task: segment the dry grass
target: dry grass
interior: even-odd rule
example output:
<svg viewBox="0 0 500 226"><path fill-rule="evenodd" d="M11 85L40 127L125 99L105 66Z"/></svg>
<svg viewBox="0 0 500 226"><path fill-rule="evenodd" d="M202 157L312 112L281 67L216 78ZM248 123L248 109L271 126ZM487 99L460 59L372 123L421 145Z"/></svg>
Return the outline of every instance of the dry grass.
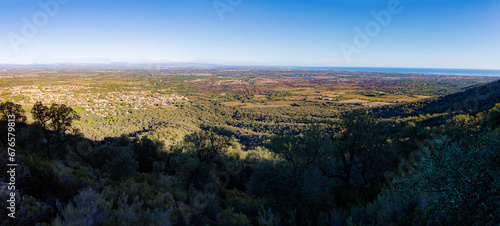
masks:
<svg viewBox="0 0 500 226"><path fill-rule="evenodd" d="M370 101L365 100L360 100L362 99L354 98L356 99L353 99L338 101L340 103L366 103Z"/></svg>
<svg viewBox="0 0 500 226"><path fill-rule="evenodd" d="M271 102L264 104L248 104L242 107L245 108L268 107L283 107L290 106L295 103L297 102L295 101L274 101L276 102Z"/></svg>
<svg viewBox="0 0 500 226"><path fill-rule="evenodd" d="M362 104L367 107L372 107L385 105L389 105L392 103L382 102L372 102L368 103Z"/></svg>
<svg viewBox="0 0 500 226"><path fill-rule="evenodd" d="M245 105L240 101L234 101L230 102L225 102L223 103L224 105L233 107L236 106Z"/></svg>

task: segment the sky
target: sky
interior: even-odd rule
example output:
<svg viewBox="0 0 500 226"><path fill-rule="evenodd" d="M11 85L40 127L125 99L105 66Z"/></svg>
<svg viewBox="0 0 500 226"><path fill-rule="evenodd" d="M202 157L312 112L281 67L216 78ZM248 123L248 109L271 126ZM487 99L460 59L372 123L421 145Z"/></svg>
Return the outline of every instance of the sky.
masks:
<svg viewBox="0 0 500 226"><path fill-rule="evenodd" d="M93 63L127 62L132 63L149 63L180 62L238 65L344 67L392 67L439 68L500 69L500 1L496 0L268 0L101 0L0 0L0 64Z"/></svg>

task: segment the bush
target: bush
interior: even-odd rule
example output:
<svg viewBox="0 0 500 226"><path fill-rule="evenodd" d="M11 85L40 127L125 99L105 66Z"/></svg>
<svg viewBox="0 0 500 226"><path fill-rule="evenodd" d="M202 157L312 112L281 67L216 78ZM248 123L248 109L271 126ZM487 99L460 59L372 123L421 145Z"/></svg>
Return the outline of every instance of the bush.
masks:
<svg viewBox="0 0 500 226"><path fill-rule="evenodd" d="M16 215L16 219L19 225L33 225L36 223L43 223L41 222L49 223L55 215L57 209L50 206L45 203L41 202L33 197L29 196L24 196L21 203L18 213ZM57 200L55 205L61 205Z"/></svg>
<svg viewBox="0 0 500 226"><path fill-rule="evenodd" d="M270 208L266 210L262 208L262 209L259 210L259 214L258 219L259 225L263 225L270 226L280 225L280 220L279 216L275 215Z"/></svg>
<svg viewBox="0 0 500 226"><path fill-rule="evenodd" d="M221 200L221 206L227 208L234 208L234 211L245 214L245 215L250 217L254 217L258 216L259 212L259 208L266 205L266 201L264 199L254 198L250 197L245 193L236 189L231 190L227 190L225 199Z"/></svg>
<svg viewBox="0 0 500 226"><path fill-rule="evenodd" d="M126 195L122 195L118 200L118 206L115 211L113 209L113 214L116 219L117 223L121 225L141 225L141 216L143 205L143 201L139 200L139 197L136 196L133 200L131 204L128 204L128 196Z"/></svg>
<svg viewBox="0 0 500 226"><path fill-rule="evenodd" d="M92 167L100 169L103 168L106 163L110 161L116 156L118 155L122 148L106 144L98 147L93 150L91 154L91 163Z"/></svg>
<svg viewBox="0 0 500 226"><path fill-rule="evenodd" d="M15 122L18 123L23 123L28 119L25 115L25 111L20 104L14 104L13 102L7 101L5 102L0 103L0 121L6 121L10 120L9 115L14 115L15 117Z"/></svg>
<svg viewBox="0 0 500 226"><path fill-rule="evenodd" d="M139 167L138 163L137 163L133 157L132 158L131 152L125 150L120 152L119 151L118 155L109 162L106 164L107 168L107 171L110 175L112 179L116 180L120 180L128 177L133 175L137 170Z"/></svg>
<svg viewBox="0 0 500 226"><path fill-rule="evenodd" d="M120 120L121 119L116 116L108 116L104 118L103 121L105 123L110 123L108 124L119 122Z"/></svg>
<svg viewBox="0 0 500 226"><path fill-rule="evenodd" d="M217 184L216 168L216 164L212 162L203 162L196 158L194 158L188 155L179 155L174 159L177 179L178 178L180 187L187 188L192 185L198 189L202 189L208 184Z"/></svg>
<svg viewBox="0 0 500 226"><path fill-rule="evenodd" d="M107 144L100 146L93 151L91 155L91 165L95 168L102 169L110 174L111 178L115 180L119 180L130 176L134 174L139 167L137 162L132 156L132 151L127 147L119 147L112 145Z"/></svg>
<svg viewBox="0 0 500 226"><path fill-rule="evenodd" d="M213 160L214 157L219 156L226 151L226 149L229 145L230 140L228 137L219 135L212 131L200 131L202 132L197 132L187 136L185 138L187 150L196 158L203 162Z"/></svg>
<svg viewBox="0 0 500 226"><path fill-rule="evenodd" d="M315 220L318 216L320 210L328 210L333 204L331 198L327 196L324 191L327 187L327 179L320 174L316 169L304 169L294 168L291 163L283 162L274 163L272 162L262 162L256 168L252 175L249 183L247 183L248 192L252 195L268 198L273 209L282 216L288 215L290 210L296 210L296 218L297 222L292 223L306 224L309 222L316 222Z"/></svg>
<svg viewBox="0 0 500 226"><path fill-rule="evenodd" d="M162 175L165 171L166 167L166 163L164 162L157 162L157 161L153 163L153 171L155 175Z"/></svg>
<svg viewBox="0 0 500 226"><path fill-rule="evenodd" d="M487 118L488 126L489 126L493 129L500 127L500 103L498 104L497 104L491 109L487 112Z"/></svg>
<svg viewBox="0 0 500 226"><path fill-rule="evenodd" d="M106 200L106 195L97 192L88 187L87 189L83 190L75 197L74 201L65 208L63 210L60 217L56 218L54 225L103 225L107 223L110 219L112 205L112 201Z"/></svg>
<svg viewBox="0 0 500 226"><path fill-rule="evenodd" d="M23 172L29 175L26 179L25 183L24 192L41 200L43 200L54 197L62 201L66 201L70 198L74 196L79 189L92 185L94 177L83 167L75 170L64 165L61 162L49 161L41 159L37 156L27 156L21 159L25 162L26 168L18 172ZM17 180L21 181L21 175L19 175Z"/></svg>
<svg viewBox="0 0 500 226"><path fill-rule="evenodd" d="M500 221L500 203L498 202L500 193L500 171L498 167L500 163L500 140L496 137L476 131L477 125L470 125L469 129L453 133L453 137L443 137L430 151L431 155L423 160L414 173L410 176L396 182L400 191L408 197L423 197L425 202L425 216L428 223L462 224L473 225L471 224L484 225Z"/></svg>
<svg viewBox="0 0 500 226"><path fill-rule="evenodd" d="M138 141L139 142L134 145L134 156L137 161L139 165L139 171L141 172L148 173L153 171L153 164L154 162L159 160L158 149L157 145L153 140L146 138L148 137L144 137Z"/></svg>
<svg viewBox="0 0 500 226"><path fill-rule="evenodd" d="M217 216L217 224L220 225L250 225L250 222L248 218L244 214L240 213L236 213L234 212L234 208L229 208L220 212Z"/></svg>

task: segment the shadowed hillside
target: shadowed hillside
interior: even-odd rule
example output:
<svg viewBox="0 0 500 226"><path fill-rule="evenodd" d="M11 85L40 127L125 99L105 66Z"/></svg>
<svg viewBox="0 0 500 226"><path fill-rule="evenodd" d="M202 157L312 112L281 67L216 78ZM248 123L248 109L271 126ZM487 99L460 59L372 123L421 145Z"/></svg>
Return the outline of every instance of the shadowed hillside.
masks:
<svg viewBox="0 0 500 226"><path fill-rule="evenodd" d="M441 97L437 97L419 101L395 105L382 106L373 109L374 114L377 116L387 118L400 116L403 117L416 116L422 114L434 114L450 112L474 114L491 108L496 104L500 102L500 80L497 81L481 85L459 92Z"/></svg>

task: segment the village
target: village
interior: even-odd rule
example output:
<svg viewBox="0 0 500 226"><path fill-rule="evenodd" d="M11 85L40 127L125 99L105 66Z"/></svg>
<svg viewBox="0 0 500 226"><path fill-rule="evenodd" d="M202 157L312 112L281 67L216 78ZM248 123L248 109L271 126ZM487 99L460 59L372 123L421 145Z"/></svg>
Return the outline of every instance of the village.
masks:
<svg viewBox="0 0 500 226"><path fill-rule="evenodd" d="M106 92L95 92L93 87L72 85L66 85L43 87L33 85L31 86L24 86L4 87L0 88L0 101L8 100L12 100L17 103L26 106L31 106L38 101L42 101L43 105L49 105L53 103L64 104L76 109L83 115L95 115L104 117L110 115L129 114L131 110L143 110L153 106L166 106L168 105L177 106L186 104L190 100L186 97L173 94L164 94L161 89L157 92L153 92L149 90L129 90Z"/></svg>

